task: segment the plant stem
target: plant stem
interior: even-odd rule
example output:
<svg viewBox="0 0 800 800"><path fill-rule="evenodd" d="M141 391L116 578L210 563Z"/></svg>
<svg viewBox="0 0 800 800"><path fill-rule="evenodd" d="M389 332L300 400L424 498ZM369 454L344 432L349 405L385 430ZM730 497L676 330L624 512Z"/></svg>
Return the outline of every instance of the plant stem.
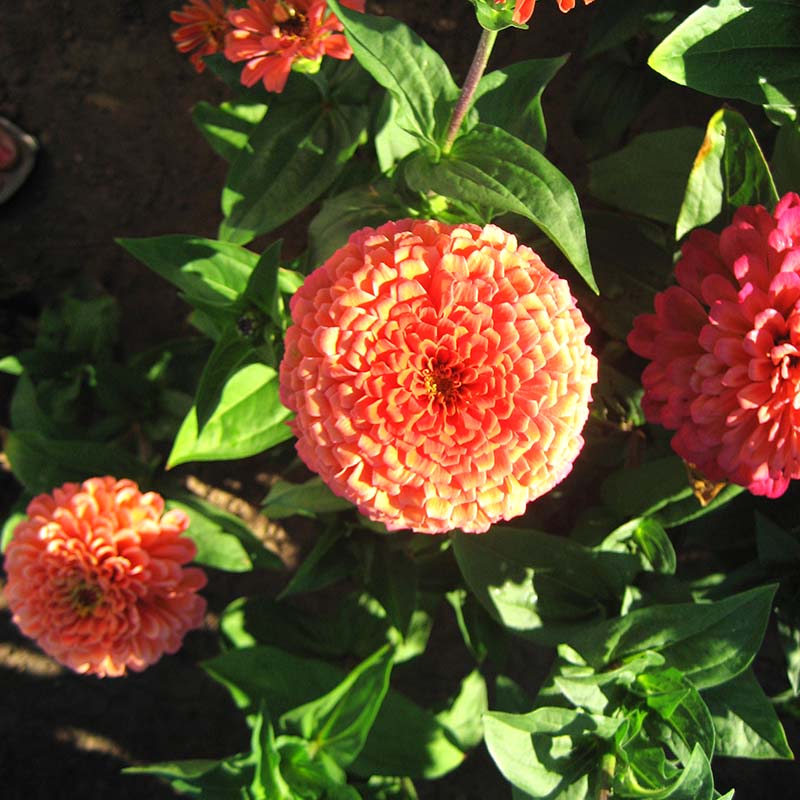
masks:
<svg viewBox="0 0 800 800"><path fill-rule="evenodd" d="M468 110L477 87L487 65L498 32L483 29L474 56L459 97L453 109L448 126L446 137L442 150L446 155L451 149L462 122Z"/></svg>
<svg viewBox="0 0 800 800"><path fill-rule="evenodd" d="M597 796L598 800L608 800L611 795L611 789L613 785L613 781L616 768L616 756L612 753L606 753L602 758L600 768L600 777Z"/></svg>

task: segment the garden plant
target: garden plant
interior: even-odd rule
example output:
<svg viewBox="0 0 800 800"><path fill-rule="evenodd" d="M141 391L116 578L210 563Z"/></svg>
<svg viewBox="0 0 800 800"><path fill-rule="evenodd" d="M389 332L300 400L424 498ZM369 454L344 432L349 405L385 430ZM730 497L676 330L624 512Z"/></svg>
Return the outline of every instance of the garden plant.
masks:
<svg viewBox="0 0 800 800"><path fill-rule="evenodd" d="M483 748L505 783L497 798L707 800L733 797L737 787L720 781L715 759L791 759L800 706L800 244L800 5L796 0L556 0L561 12L592 15L587 39L569 54L491 67L507 29L536 27L543 0L469 0L480 35L470 68L458 83L440 54L405 24L363 0L191 0L172 13L172 40L201 80L225 82L229 99L192 110L198 132L228 165L217 239L181 234L117 241L181 297L192 332L123 357L114 346L115 298L67 296L41 313L34 341L0 360L15 381L2 448L22 493L2 532L6 601L17 627L49 656L90 680L120 678L175 653L206 617L205 589L221 572L284 571L282 561L240 518L197 495L186 478L199 463L242 472L256 455L274 472L261 509L266 518L304 531L311 546L278 593L244 593L220 613L218 654L197 665L229 691L252 733L249 751L130 767L168 782L178 795L216 800L405 800L465 797L442 788ZM564 95L584 160L569 174L551 161L542 98L569 58L580 76ZM675 100L712 109L700 126L670 126L671 108L652 109L653 87L672 85ZM448 683L441 697L414 692L438 661ZM275 233L289 222L302 240L285 243ZM778 655L778 671L760 667L766 647Z"/></svg>

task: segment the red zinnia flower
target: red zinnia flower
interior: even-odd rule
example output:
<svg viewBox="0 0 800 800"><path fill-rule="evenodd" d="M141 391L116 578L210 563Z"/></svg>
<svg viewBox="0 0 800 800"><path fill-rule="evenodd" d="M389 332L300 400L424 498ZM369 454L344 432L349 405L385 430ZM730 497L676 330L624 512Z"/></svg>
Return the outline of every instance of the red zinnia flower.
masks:
<svg viewBox="0 0 800 800"><path fill-rule="evenodd" d="M361 512L391 528L438 534L456 528L469 532L485 532L493 522L523 514L527 503L548 491L568 474L584 442L580 433L587 418L591 386L596 380L597 362L585 340L589 330L571 296L568 284L547 268L536 253L496 226L450 225L437 221L405 220L359 231L308 278L291 300L293 325L288 329L280 372L282 402L297 414L292 424L300 457L338 493L355 503Z"/></svg>
<svg viewBox="0 0 800 800"><path fill-rule="evenodd" d="M533 14L536 0L516 0L513 16L513 22L519 24L527 23ZM565 13L573 9L575 5L575 0L557 0L560 10ZM584 0L586 6L595 0ZM504 0L494 0L498 4Z"/></svg>
<svg viewBox="0 0 800 800"><path fill-rule="evenodd" d="M637 317L627 343L638 354L652 361L641 376L645 390L643 406L647 418L677 432L671 442L679 456L698 467L710 480L731 480L757 494L776 497L785 492L791 479L800 477L800 241L800 196L793 193L785 195L771 216L762 206L738 208L732 223L719 235L703 229L692 232L676 268L677 285L655 296L655 313Z"/></svg>
<svg viewBox="0 0 800 800"><path fill-rule="evenodd" d="M345 61L352 56L352 51L343 33L343 26L328 8L326 0L248 0L249 8L230 10L228 18L234 29L226 36L225 55L232 62L247 61L241 75L242 84L249 87L261 80L268 91L282 92L293 64L299 60L317 62L325 55ZM342 5L363 12L365 0L342 0Z"/></svg>
<svg viewBox="0 0 800 800"><path fill-rule="evenodd" d="M122 676L128 668L140 672L166 653L176 653L186 632L202 624L206 603L196 592L207 583L203 570L183 567L197 553L193 541L181 535L188 525L187 516L178 510L163 514L164 500L156 493L141 494L135 482L99 476L78 484L70 483L33 499L27 507L27 518L17 525L4 557L8 580L4 591L15 623L49 655L77 672L108 676Z"/></svg>
<svg viewBox="0 0 800 800"><path fill-rule="evenodd" d="M191 0L178 11L170 12L171 19L181 26L170 34L180 53L187 53L193 50L198 50L190 56L190 60L199 74L205 70L204 56L214 54L223 49L225 34L232 28L226 18L227 9L223 0Z"/></svg>

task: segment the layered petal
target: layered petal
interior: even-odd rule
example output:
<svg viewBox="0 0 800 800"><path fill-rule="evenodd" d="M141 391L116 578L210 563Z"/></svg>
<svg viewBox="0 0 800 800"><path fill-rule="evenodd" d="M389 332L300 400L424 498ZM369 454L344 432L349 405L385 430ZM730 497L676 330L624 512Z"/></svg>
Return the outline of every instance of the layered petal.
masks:
<svg viewBox="0 0 800 800"><path fill-rule="evenodd" d="M99 476L78 484L70 483L31 500L24 520L17 525L4 557L7 580L4 592L15 623L49 655L77 672L108 676L123 676L128 669L141 671L167 653L177 652L187 631L202 624L206 603L197 592L207 581L201 569L184 566L196 556L195 544L182 534L188 526L188 518L177 510L163 514L164 500L155 493L142 494L134 482Z"/></svg>
<svg viewBox="0 0 800 800"><path fill-rule="evenodd" d="M546 492L567 475L583 443L581 431L588 415L591 385L597 380L597 362L585 340L589 331L565 283L545 266L538 255L495 226L449 225L435 221L403 220L356 232L345 245L309 276L291 300L293 325L288 329L280 372L282 402L297 414L292 424L300 457L340 495L353 501L363 513L391 528L438 534L457 527L468 532L485 532L493 522L522 514L527 503Z"/></svg>
<svg viewBox="0 0 800 800"><path fill-rule="evenodd" d="M352 55L352 51L343 34L343 26L331 12L325 0L249 0L246 8L232 9L227 16L231 29L225 40L225 57L235 63L246 61L240 79L246 87L261 81L269 92L282 92L295 62L319 62L324 55L347 61ZM346 0L343 5L357 11L364 12L364 0Z"/></svg>
<svg viewBox="0 0 800 800"><path fill-rule="evenodd" d="M713 480L728 480L747 487L752 493L776 497L786 491L790 481L800 476L800 452L797 433L800 429L800 196L792 192L783 197L772 214L760 205L738 208L731 225L717 235L701 229L692 233L675 268L678 285L656 296L654 314L638 316L627 341L632 350L650 361L642 376L645 391L643 406L647 418L677 432L671 441L675 451Z"/></svg>

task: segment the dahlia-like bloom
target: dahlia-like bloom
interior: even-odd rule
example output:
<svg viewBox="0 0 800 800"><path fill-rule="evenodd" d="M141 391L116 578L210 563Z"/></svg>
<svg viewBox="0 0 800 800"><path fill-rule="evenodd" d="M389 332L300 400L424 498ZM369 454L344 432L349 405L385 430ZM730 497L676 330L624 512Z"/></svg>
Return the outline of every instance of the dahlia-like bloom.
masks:
<svg viewBox="0 0 800 800"><path fill-rule="evenodd" d="M226 17L227 8L223 0L192 0L179 11L170 12L171 20L181 26L170 35L180 53L187 53L196 50L189 58L198 73L205 71L204 56L214 54L223 50L225 37L231 26Z"/></svg>
<svg viewBox="0 0 800 800"><path fill-rule="evenodd" d="M519 24L526 24L531 17L534 11L536 0L516 0L513 16L513 22ZM573 9L575 5L575 0L557 0L560 10L565 13ZM584 0L585 6L591 3L595 0ZM504 2L504 0L495 0L496 3Z"/></svg>
<svg viewBox="0 0 800 800"><path fill-rule="evenodd" d="M281 401L297 415L291 423L300 457L337 493L355 503L363 514L393 530L407 528L430 534L458 528L467 532L485 532L493 522L522 515L527 503L551 489L568 474L584 442L580 434L588 414L591 386L597 379L597 362L585 340L589 331L564 281L547 268L536 253L496 226L455 225L409 219L360 230L309 277L291 300L292 324L287 333L280 371Z"/></svg>
<svg viewBox="0 0 800 800"><path fill-rule="evenodd" d="M655 314L639 315L627 340L632 350L651 361L643 373L643 409L648 419L676 432L671 442L675 451L712 481L727 480L746 487L755 494L776 497L785 492L791 479L800 477L800 237L800 195L786 194L771 215L761 206L738 208L732 223L719 235L703 229L692 232L675 267L678 284L655 296Z"/></svg>
<svg viewBox="0 0 800 800"><path fill-rule="evenodd" d="M233 29L226 37L225 56L232 62L246 61L241 76L241 82L249 87L261 80L268 91L281 92L284 88L293 65L300 61L316 64L326 55L343 61L352 57L352 51L343 33L343 25L329 10L326 0L248 0L248 8L230 10L228 17ZM364 0L342 0L342 5L360 12L364 12Z"/></svg>
<svg viewBox="0 0 800 800"><path fill-rule="evenodd" d="M185 632L202 624L206 603L196 592L207 583L203 570L183 567L196 556L195 544L181 533L188 527L188 517L178 510L163 514L164 500L156 493L141 494L135 482L99 476L78 484L70 483L33 499L27 507L27 518L17 525L4 557L7 576L5 594L15 623L49 655L78 673L92 673L101 677L123 675L128 668L139 672L180 647Z"/></svg>

